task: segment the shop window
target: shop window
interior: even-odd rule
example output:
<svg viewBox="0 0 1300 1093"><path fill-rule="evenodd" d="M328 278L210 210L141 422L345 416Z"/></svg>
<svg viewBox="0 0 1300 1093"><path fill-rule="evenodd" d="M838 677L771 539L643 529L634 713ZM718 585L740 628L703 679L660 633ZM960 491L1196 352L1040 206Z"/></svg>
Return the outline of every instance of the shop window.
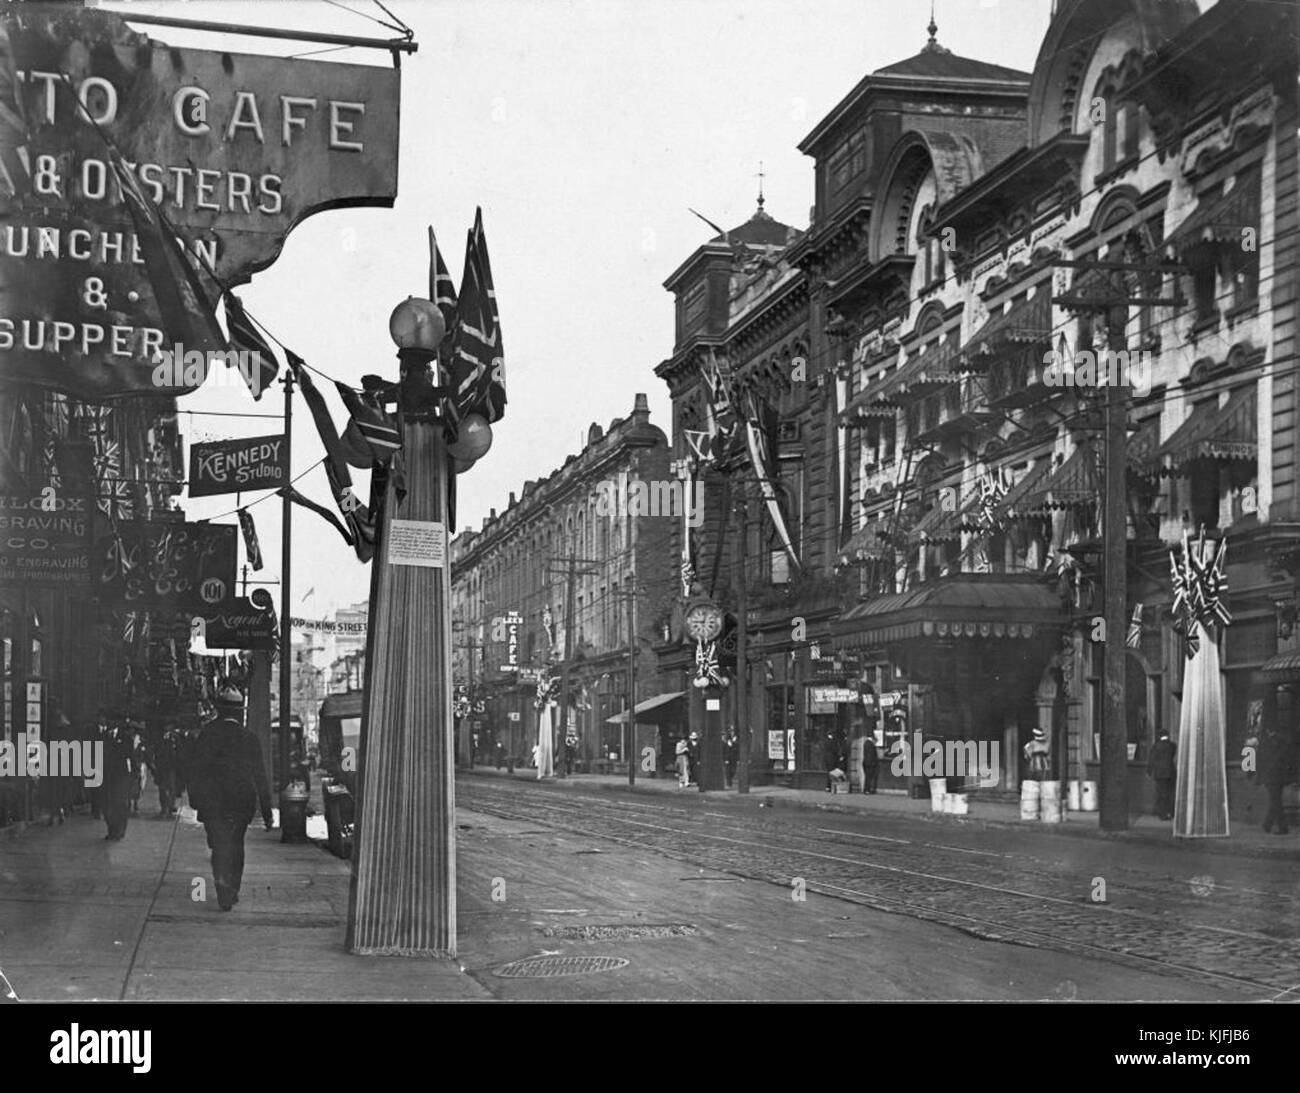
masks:
<svg viewBox="0 0 1300 1093"><path fill-rule="evenodd" d="M1216 293L1216 270L1213 262L1202 260L1193 265L1191 276L1192 293L1195 318L1198 323L1207 322L1216 317L1218 313Z"/></svg>

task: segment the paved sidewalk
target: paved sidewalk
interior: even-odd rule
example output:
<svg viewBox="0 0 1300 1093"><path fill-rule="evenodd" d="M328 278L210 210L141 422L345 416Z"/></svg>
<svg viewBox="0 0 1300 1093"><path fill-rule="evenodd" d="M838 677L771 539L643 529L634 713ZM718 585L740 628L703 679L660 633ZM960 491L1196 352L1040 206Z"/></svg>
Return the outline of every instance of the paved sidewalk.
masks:
<svg viewBox="0 0 1300 1093"><path fill-rule="evenodd" d="M1288 836L1265 833L1256 823L1231 822L1229 837L1208 839L1176 839L1172 834L1172 824L1150 815L1131 816L1129 831L1117 833L1101 831L1097 812L1068 812L1060 824L1020 820L1018 803L969 798L969 812L965 817L932 812L930 800L913 799L898 791L883 791L872 796L859 793L833 795L823 790L795 789L768 785L751 787L748 797L758 807L814 809L855 814L876 812L907 815L935 824L966 824L996 829L1010 827L1070 836L1113 839L1235 855L1300 858L1300 825L1294 826ZM669 796L699 793L695 787L680 790L674 777L649 778L639 773L634 787L630 787L625 776L581 774L547 780L559 788L662 794ZM511 778L536 782L536 769L518 769L512 773L478 765L471 770L458 769L458 775ZM734 788L714 794L743 800Z"/></svg>
<svg viewBox="0 0 1300 1093"><path fill-rule="evenodd" d="M0 840L0 967L22 1000L285 1000L474 999L488 996L454 961L355 957L343 949L350 867L315 844L281 844L279 829L267 833L258 821L246 837L246 866L239 904L229 914L218 910L204 831L187 809L178 820L162 820L152 811L132 817L124 841L106 843L104 824L81 812L59 826L30 825L16 837Z"/></svg>

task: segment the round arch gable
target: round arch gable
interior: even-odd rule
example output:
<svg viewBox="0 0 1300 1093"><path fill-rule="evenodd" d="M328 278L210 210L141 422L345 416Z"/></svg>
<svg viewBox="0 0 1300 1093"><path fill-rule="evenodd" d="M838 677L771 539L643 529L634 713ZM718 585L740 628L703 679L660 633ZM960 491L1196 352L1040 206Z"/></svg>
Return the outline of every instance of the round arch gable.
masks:
<svg viewBox="0 0 1300 1093"><path fill-rule="evenodd" d="M1153 50L1178 33L1200 16L1197 0L1063 0L1044 38L1033 69L1028 102L1030 146L1041 145L1063 131L1072 130L1081 96L1091 92L1082 86L1091 61L1108 28L1129 16L1135 17L1141 28L1143 52Z"/></svg>

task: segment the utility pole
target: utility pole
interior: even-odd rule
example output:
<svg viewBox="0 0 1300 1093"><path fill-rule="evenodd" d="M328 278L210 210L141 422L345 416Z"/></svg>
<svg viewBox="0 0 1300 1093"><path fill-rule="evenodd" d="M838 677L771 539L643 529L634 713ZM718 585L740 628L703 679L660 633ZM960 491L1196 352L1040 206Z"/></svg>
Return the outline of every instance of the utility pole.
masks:
<svg viewBox="0 0 1300 1093"><path fill-rule="evenodd" d="M1182 270L1177 264L1163 261L1056 260L1055 265L1107 274L1109 285L1100 295L1056 295L1054 302L1073 311L1087 311L1105 316L1108 356L1103 407L1104 479L1102 505L1103 621L1104 625L1099 824L1102 830L1119 831L1128 829L1126 694L1127 568L1127 392L1121 386L1125 376L1113 374L1127 349L1126 332L1129 306L1179 306L1182 299L1132 295L1124 281L1128 275ZM1096 376L1101 383L1101 368L1097 368Z"/></svg>
<svg viewBox="0 0 1300 1093"><path fill-rule="evenodd" d="M636 664L638 651L637 630L636 589L634 580L633 587L626 592L629 603L629 717L627 726L628 736L627 753L628 761L628 786L635 786L637 757L636 736Z"/></svg>
<svg viewBox="0 0 1300 1093"><path fill-rule="evenodd" d="M752 745L750 719L750 701L748 671L747 598L747 570L748 494L742 483L737 509L740 525L739 533L736 538L735 593L737 620L737 671L735 703L738 737L738 757L736 773L736 789L739 794L749 794L750 753Z"/></svg>
<svg viewBox="0 0 1300 1093"><path fill-rule="evenodd" d="M560 720L562 740L567 738L568 712L570 693L570 665L573 649L576 579L579 574L586 575L597 572L591 567L599 563L592 559L581 559L571 553L566 560L566 567L562 572L566 579L566 590L564 620L565 630L563 659L561 667ZM555 575L555 569L548 569L549 575Z"/></svg>
<svg viewBox="0 0 1300 1093"><path fill-rule="evenodd" d="M279 769L276 788L281 789L287 784L289 763L289 742L291 699L291 629L290 622L292 503L289 489L285 488L282 505L282 534L280 644L279 747ZM293 368L286 368L284 374L284 459L283 478L287 486L291 479L292 422L294 374Z"/></svg>

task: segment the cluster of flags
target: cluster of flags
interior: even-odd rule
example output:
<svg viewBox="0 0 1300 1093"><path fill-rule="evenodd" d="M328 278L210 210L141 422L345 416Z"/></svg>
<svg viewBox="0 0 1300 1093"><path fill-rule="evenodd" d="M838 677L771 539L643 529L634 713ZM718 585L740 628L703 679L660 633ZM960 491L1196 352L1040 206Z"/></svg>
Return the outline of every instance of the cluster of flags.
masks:
<svg viewBox="0 0 1300 1093"><path fill-rule="evenodd" d="M429 228L430 262L430 298L442 310L449 334L438 357L445 384L452 393L443 402L445 418L454 425L472 413L481 415L490 425L502 417L507 402L500 321L480 207L467 236L463 274L458 294L436 242L433 229Z"/></svg>
<svg viewBox="0 0 1300 1093"><path fill-rule="evenodd" d="M1217 546L1211 543L1208 551L1203 528L1194 548L1184 531L1182 542L1181 560L1170 551L1172 585L1174 596L1171 610L1178 621L1178 628L1184 632L1188 659L1193 658L1199 649L1198 627L1204 627L1208 632L1214 624L1228 625L1232 620L1223 598L1227 587L1225 569L1226 539L1220 539Z"/></svg>

